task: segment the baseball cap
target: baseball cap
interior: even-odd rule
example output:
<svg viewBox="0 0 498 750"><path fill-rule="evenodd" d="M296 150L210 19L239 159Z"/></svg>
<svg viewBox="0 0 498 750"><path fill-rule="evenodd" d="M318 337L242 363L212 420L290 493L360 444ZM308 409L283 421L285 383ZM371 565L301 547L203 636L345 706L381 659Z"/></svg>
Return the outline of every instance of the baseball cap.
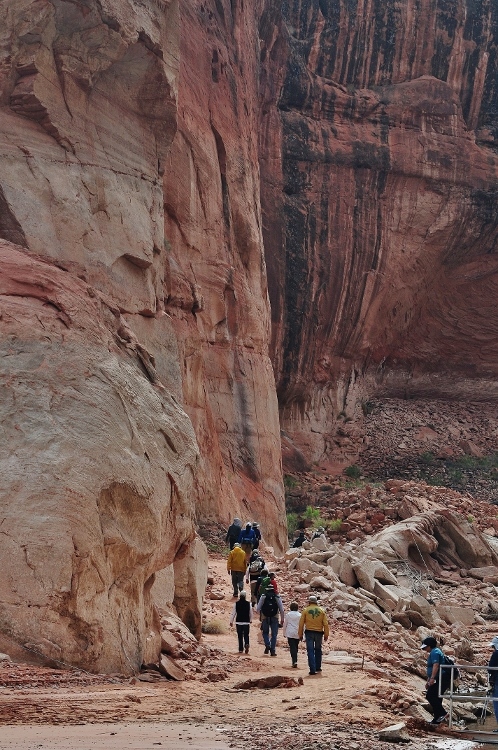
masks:
<svg viewBox="0 0 498 750"><path fill-rule="evenodd" d="M437 642L435 638L430 636L428 637L427 637L423 640L420 648L423 649L427 647L434 648L437 646Z"/></svg>
<svg viewBox="0 0 498 750"><path fill-rule="evenodd" d="M317 603L317 597L313 595L310 595L309 598L309 602L313 603Z"/></svg>
<svg viewBox="0 0 498 750"><path fill-rule="evenodd" d="M492 646L496 648L498 651L498 636L494 636L492 640L492 641L487 645L491 647Z"/></svg>

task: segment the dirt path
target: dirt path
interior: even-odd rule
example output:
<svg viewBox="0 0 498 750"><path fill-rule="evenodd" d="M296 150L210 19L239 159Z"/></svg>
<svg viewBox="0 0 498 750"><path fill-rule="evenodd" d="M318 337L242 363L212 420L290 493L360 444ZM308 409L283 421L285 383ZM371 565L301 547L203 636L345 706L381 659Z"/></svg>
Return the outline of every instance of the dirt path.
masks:
<svg viewBox="0 0 498 750"><path fill-rule="evenodd" d="M258 643L259 625L258 621L251 627L251 647L249 655L239 655L235 630L219 635L204 635L205 641L220 650L223 666L229 665L230 679L213 683L204 678L182 682L162 681L156 684L121 682L117 684L44 687L38 681L0 688L0 748L20 750L49 747L82 750L166 747L217 748L235 747L237 743L227 742L227 734L236 739L243 727L250 732L252 750L287 747L291 734L293 748L361 750L367 739L370 750L375 750L377 729L403 719L389 707L395 704L401 675L390 672L388 663L381 667L367 660L362 670L360 660L355 664L328 664L329 652L346 651L357 656L379 653L386 649L373 638L359 638L333 624L331 637L326 645L322 675L309 676L305 651L301 645L298 668L293 670L284 637L279 633L276 657L264 656L264 645ZM233 606L230 583L223 559L211 560L210 569L226 598L208 603L208 617L216 617L227 623ZM240 690L235 687L242 680L271 676L278 675L301 680L301 684L288 688ZM403 672L403 679L410 690L421 690L422 680ZM433 747L432 740L419 733L416 748ZM290 600L287 594L281 593L287 608Z"/></svg>

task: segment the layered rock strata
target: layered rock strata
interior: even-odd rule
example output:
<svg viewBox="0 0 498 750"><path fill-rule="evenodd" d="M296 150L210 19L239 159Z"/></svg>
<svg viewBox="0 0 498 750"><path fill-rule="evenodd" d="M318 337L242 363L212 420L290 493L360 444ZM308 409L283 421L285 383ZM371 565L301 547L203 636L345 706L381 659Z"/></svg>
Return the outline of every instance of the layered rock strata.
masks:
<svg viewBox="0 0 498 750"><path fill-rule="evenodd" d="M256 50L259 8L220 2L187 4L172 0L80 0L3 2L5 22L0 33L0 237L5 256L0 337L7 356L2 367L4 440L1 466L8 479L0 495L0 553L7 569L0 598L2 636L48 657L102 671L131 671L159 655L159 621L153 600L165 611L177 611L199 637L201 601L206 575L205 550L194 532L198 521L227 522L233 514L261 521L266 540L280 548L285 540L277 399L268 351L269 313L261 230L256 129L258 70Z"/></svg>
<svg viewBox="0 0 498 750"><path fill-rule="evenodd" d="M494 307L498 280L496 263L498 166L497 71L498 10L489 2L389 2L356 3L291 0L280 11L268 8L261 21L263 72L261 150L264 231L273 327L272 351L284 429L309 458L317 460L334 451L335 422L341 411L353 417L357 403L373 395L465 397L496 395L498 321Z"/></svg>
<svg viewBox="0 0 498 750"><path fill-rule="evenodd" d="M234 515L260 522L265 540L279 549L285 544L284 510L281 471L278 407L272 368L268 353L269 314L259 195L258 142L258 18L264 3L218 2L195 1L181 4L181 30L178 117L178 129L167 159L164 181L166 250L166 307L178 335L185 405L193 422L201 454L196 500L201 521L211 520L214 508L223 520L230 523Z"/></svg>

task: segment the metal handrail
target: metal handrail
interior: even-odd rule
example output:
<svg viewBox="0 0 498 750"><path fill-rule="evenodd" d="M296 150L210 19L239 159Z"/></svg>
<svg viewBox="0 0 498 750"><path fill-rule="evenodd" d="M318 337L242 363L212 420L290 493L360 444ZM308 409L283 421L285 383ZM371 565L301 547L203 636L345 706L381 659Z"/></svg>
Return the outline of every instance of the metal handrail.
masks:
<svg viewBox="0 0 498 750"><path fill-rule="evenodd" d="M471 695L457 694L459 703L467 701L472 702L476 702L480 701L484 698L488 702L490 698L492 702L498 701L498 698L490 697L488 693L490 685L489 680L489 672L498 671L498 667L460 665L456 663L452 665L448 664L441 664L438 673L438 693L440 698L444 697L449 699L450 707L448 725L452 729L453 719L453 702L455 693L454 676L454 670L458 669L461 674L463 671L472 672L476 672L486 670L487 676L487 685L482 689L487 691L484 695ZM450 680L450 686L446 690L444 694L441 691L442 683L443 669L451 669Z"/></svg>

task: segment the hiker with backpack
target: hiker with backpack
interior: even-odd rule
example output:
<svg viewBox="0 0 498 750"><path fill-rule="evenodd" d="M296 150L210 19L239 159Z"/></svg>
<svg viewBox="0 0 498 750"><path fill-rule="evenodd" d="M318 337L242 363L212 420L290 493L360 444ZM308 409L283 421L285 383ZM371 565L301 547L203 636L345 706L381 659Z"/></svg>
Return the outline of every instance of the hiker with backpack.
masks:
<svg viewBox="0 0 498 750"><path fill-rule="evenodd" d="M273 572L269 573L267 569L263 569L259 578L257 579L255 587L255 596L257 601L265 594L268 587L272 586L276 593L278 594L278 587L275 575Z"/></svg>
<svg viewBox="0 0 498 750"><path fill-rule="evenodd" d="M284 609L280 597L270 584L266 591L259 600L256 610L261 615L262 619L261 629L265 646L264 653L272 656L276 656L276 646L279 627L283 627L284 617ZM279 613L280 615L280 623L279 620Z"/></svg>
<svg viewBox="0 0 498 750"><path fill-rule="evenodd" d="M259 527L259 523L255 522L252 522L252 527L255 533L255 539L253 543L253 549L258 549L262 538L261 532Z"/></svg>
<svg viewBox="0 0 498 750"><path fill-rule="evenodd" d="M256 548L252 553L249 562L246 573L246 583L250 583L251 597L251 602L253 605L257 603L256 590L257 581L265 567L265 563L264 560Z"/></svg>
<svg viewBox="0 0 498 750"><path fill-rule="evenodd" d="M230 620L230 628L235 622L238 639L239 653L245 652L247 655L249 652L249 633L253 615L251 603L247 601L246 595L246 591L240 591L238 602L235 602Z"/></svg>
<svg viewBox="0 0 498 750"><path fill-rule="evenodd" d="M243 530L240 531L238 542L239 542L246 555L246 559L247 563L248 563L253 547L254 542L256 538L256 535L251 523L249 521Z"/></svg>
<svg viewBox="0 0 498 750"><path fill-rule="evenodd" d="M441 695L447 690L450 685L451 679L451 669L441 669L441 678L439 674L441 666L447 663L446 658L443 652L437 645L436 638L429 636L422 641L421 648L427 655L427 668L426 697L433 710L433 718L430 725L439 725L448 718L448 714L444 708ZM441 686L439 683L439 679L441 679Z"/></svg>

